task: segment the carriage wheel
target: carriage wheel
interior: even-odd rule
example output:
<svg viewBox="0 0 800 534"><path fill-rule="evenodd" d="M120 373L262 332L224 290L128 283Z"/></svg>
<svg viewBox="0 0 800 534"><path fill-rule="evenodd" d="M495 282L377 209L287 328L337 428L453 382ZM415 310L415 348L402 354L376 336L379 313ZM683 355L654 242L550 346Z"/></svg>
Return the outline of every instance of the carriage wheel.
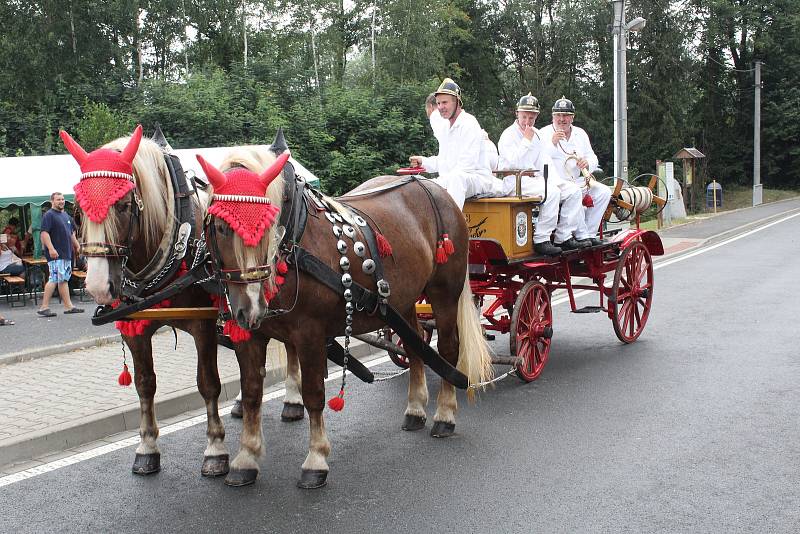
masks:
<svg viewBox="0 0 800 534"><path fill-rule="evenodd" d="M406 370L409 366L409 361L407 356L387 350L387 353L391 360L399 367ZM385 339L403 348L403 342L395 332L387 327L384 330ZM430 345L433 333L423 328L423 340Z"/></svg>
<svg viewBox="0 0 800 534"><path fill-rule="evenodd" d="M612 319L615 332L618 338L625 343L631 343L639 337L647 321L652 302L653 292L653 267L650 253L643 243L636 241L624 250L619 260L615 273L611 296L609 298L609 304L612 308Z"/></svg>
<svg viewBox="0 0 800 534"><path fill-rule="evenodd" d="M515 302L512 316L510 342L510 350L512 355L518 356L521 360L516 369L517 374L524 382L530 382L536 379L541 373L549 357L552 334L552 310L548 290L542 283L534 281L528 281L521 289Z"/></svg>

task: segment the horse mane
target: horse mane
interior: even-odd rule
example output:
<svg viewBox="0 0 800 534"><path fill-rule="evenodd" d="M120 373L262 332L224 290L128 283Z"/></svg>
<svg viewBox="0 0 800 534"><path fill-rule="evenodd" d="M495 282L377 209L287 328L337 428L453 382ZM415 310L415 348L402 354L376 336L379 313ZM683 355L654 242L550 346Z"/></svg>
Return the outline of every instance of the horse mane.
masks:
<svg viewBox="0 0 800 534"><path fill-rule="evenodd" d="M136 185L136 191L143 203L144 208L139 216L143 239L146 250L152 250L159 246L173 210L171 204L174 195L168 169L164 160L164 153L157 144L148 139L142 139L133 162L133 172ZM111 206L106 217L101 223L95 223L86 218L83 225L83 237L85 241L119 243L125 236L118 235L120 226L118 212ZM122 151L126 147L130 137L122 137L110 142L103 147Z"/></svg>
<svg viewBox="0 0 800 534"><path fill-rule="evenodd" d="M278 226L277 220L280 216L280 211L276 216L276 223L271 226L257 246L253 247L247 247L239 235L234 233L232 245L239 269L265 264L273 265L279 243L276 232ZM238 167L242 167L259 174L268 168L271 163L275 161L276 155L271 152L268 147L260 146L240 147L233 149L224 159L220 168L222 172ZM274 205L281 209L283 200L284 184L283 171L271 183L267 190L267 196ZM271 286L274 285L274 269L269 280Z"/></svg>

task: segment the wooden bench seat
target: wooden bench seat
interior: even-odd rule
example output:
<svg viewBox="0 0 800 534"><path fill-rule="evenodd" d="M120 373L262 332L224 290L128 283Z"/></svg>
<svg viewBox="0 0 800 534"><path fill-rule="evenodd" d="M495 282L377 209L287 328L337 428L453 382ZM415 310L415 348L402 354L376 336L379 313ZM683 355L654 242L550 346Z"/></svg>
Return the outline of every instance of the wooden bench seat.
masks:
<svg viewBox="0 0 800 534"><path fill-rule="evenodd" d="M23 277L11 275L0 278L0 285L2 285L2 289L5 294L7 303L12 307L23 306L27 305L27 294L25 280Z"/></svg>

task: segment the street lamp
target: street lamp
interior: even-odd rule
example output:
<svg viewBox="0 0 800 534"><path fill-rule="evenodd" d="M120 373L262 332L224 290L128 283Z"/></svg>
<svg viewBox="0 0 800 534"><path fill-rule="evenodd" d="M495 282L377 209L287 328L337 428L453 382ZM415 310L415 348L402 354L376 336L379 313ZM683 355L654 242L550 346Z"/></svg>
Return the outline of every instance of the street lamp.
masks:
<svg viewBox="0 0 800 534"><path fill-rule="evenodd" d="M612 28L614 51L614 62L613 66L614 72L614 176L628 181L627 130L626 64L627 34L632 31L639 31L645 27L647 21L641 17L637 17L629 22L625 22L626 5L624 0L611 0L614 13L614 21Z"/></svg>

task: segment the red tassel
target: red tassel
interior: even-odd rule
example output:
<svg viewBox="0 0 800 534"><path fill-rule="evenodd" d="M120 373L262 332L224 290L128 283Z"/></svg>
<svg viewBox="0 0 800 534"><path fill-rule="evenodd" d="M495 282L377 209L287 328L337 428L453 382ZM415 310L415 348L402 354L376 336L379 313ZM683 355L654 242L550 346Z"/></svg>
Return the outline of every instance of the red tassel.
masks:
<svg viewBox="0 0 800 534"><path fill-rule="evenodd" d="M443 241L439 240L437 246L435 258L437 264L443 264L447 262L448 257L445 251L443 245Z"/></svg>
<svg viewBox="0 0 800 534"><path fill-rule="evenodd" d="M588 194L583 195L582 204L585 207L593 207L594 205L592 197Z"/></svg>
<svg viewBox="0 0 800 534"><path fill-rule="evenodd" d="M279 260L276 264L276 269L279 274L283 275L287 273L288 271L288 267L287 263L283 260Z"/></svg>
<svg viewBox="0 0 800 534"><path fill-rule="evenodd" d="M344 392L342 388L338 394L338 395L328 400L328 406L334 411L341 411L344 407L345 402L343 398Z"/></svg>
<svg viewBox="0 0 800 534"><path fill-rule="evenodd" d="M277 286L280 286L284 284L285 282L285 277L284 277L280 275L276 275L275 278L275 282Z"/></svg>
<svg viewBox="0 0 800 534"><path fill-rule="evenodd" d="M234 320L227 320L223 328L223 334L228 336L235 343L249 340L251 337L251 333L250 331L240 327Z"/></svg>
<svg viewBox="0 0 800 534"><path fill-rule="evenodd" d="M127 364L123 364L123 370L120 374L118 378L118 382L120 386L129 386L132 382L132 378L128 368Z"/></svg>
<svg viewBox="0 0 800 534"><path fill-rule="evenodd" d="M442 234L442 240L445 253L449 256L455 252L454 246L447 233Z"/></svg>
<svg viewBox="0 0 800 534"><path fill-rule="evenodd" d="M379 255L382 257L386 257L393 254L392 248L388 240L380 232L376 232L376 238Z"/></svg>

